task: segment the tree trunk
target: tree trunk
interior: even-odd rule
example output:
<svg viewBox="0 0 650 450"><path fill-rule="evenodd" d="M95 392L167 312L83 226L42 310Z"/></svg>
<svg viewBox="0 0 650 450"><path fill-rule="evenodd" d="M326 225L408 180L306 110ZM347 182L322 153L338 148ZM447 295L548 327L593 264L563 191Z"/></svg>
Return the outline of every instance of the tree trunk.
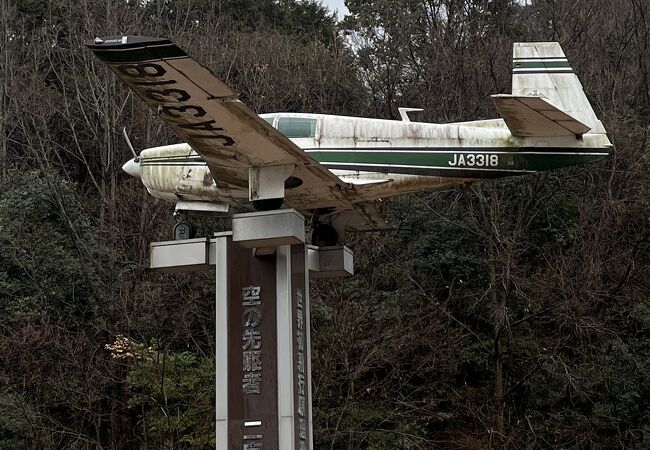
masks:
<svg viewBox="0 0 650 450"><path fill-rule="evenodd" d="M506 299L505 295L500 295L496 287L497 280L496 271L496 261L494 261L494 253L491 246L490 253L491 260L489 271L490 283L492 287L491 295L493 303L496 308L494 315L494 396L496 417L495 420L495 429L502 436L504 432L505 390L502 347L502 339L505 321L506 306L505 303Z"/></svg>
<svg viewBox="0 0 650 450"><path fill-rule="evenodd" d="M2 2L0 5L0 17L2 21L0 28L2 35L2 40L0 44L0 55L4 55L3 60L0 64L0 158L0 181L6 176L8 168L7 153L8 144L7 143L8 138L7 133L6 123L8 116L8 109L9 103L7 95L10 69L9 50L9 35L8 24L10 12L6 3Z"/></svg>

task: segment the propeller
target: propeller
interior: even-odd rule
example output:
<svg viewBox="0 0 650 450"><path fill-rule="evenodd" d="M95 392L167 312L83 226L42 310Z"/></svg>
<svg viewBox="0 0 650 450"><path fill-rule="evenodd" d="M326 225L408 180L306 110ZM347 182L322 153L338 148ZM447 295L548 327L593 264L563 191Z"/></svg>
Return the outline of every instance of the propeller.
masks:
<svg viewBox="0 0 650 450"><path fill-rule="evenodd" d="M138 164L140 157L139 159L139 155L136 152L131 142L127 132L127 128L125 127L124 126L122 133L124 138L134 157L133 161Z"/></svg>
<svg viewBox="0 0 650 450"><path fill-rule="evenodd" d="M126 127L123 127L123 135L127 144L131 151L134 156L132 160L127 161L122 167L123 170L130 175L136 177L141 177L140 157L136 152L129 138Z"/></svg>

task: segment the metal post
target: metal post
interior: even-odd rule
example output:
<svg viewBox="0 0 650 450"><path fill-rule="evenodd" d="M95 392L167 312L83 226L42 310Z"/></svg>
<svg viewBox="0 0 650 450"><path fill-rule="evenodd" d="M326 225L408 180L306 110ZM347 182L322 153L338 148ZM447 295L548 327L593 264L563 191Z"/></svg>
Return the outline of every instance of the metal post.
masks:
<svg viewBox="0 0 650 450"><path fill-rule="evenodd" d="M227 255L228 240L232 237L232 232L215 234L210 247L210 256L216 268L216 302L215 339L216 343L215 358L215 385L216 449L228 449L228 388L229 384L228 375L228 285L226 268L228 264Z"/></svg>
<svg viewBox="0 0 650 450"><path fill-rule="evenodd" d="M293 337L291 273L291 255L290 246L285 245L277 248L276 265L277 325L278 338L277 343L278 365L278 412L279 448L294 449L292 441L295 433L294 416L294 410L293 367L294 341Z"/></svg>

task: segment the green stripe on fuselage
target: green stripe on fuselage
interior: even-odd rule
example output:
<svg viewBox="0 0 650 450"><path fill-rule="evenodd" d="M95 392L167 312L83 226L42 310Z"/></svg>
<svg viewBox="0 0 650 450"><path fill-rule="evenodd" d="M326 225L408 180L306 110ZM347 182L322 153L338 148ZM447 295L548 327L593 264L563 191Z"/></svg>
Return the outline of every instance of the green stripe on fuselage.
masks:
<svg viewBox="0 0 650 450"><path fill-rule="evenodd" d="M602 158L608 155L606 150L602 148L602 154L555 154L549 155L541 154L525 154L521 155L524 161L524 166L526 170L537 171L545 171L592 162ZM599 151L597 150L592 153L596 153Z"/></svg>
<svg viewBox="0 0 650 450"><path fill-rule="evenodd" d="M361 152L345 151L310 152L309 155L322 162L341 163L352 163L362 165L374 164L387 165L402 165L452 168L460 164L465 167L467 156L472 155L472 164L476 165L476 155L483 155L481 167L488 167L485 162L485 158L497 154L478 150L474 153L438 152L429 152L423 151L417 152L399 151L365 151ZM497 163L492 168L521 169L516 165L517 159L507 154L499 154L496 159Z"/></svg>
<svg viewBox="0 0 650 450"><path fill-rule="evenodd" d="M371 165L384 166L410 166L440 168L453 170L457 169L519 171L544 171L594 161L607 155L607 149L585 149L585 153L573 152L542 152L528 153L524 151L517 151L507 152L503 150L487 149L476 149L476 151L425 151L413 152L396 150L386 151L312 151L308 154L321 163L344 164L349 165L352 171L355 165L364 166ZM396 167L395 172L400 172Z"/></svg>
<svg viewBox="0 0 650 450"><path fill-rule="evenodd" d="M400 166L421 168L425 169L448 170L451 177L456 170L466 170L477 172L475 176L480 178L482 172L519 172L546 171L595 161L609 154L607 148L562 149L548 148L544 150L537 148L508 149L504 148L483 148L448 150L437 149L416 151L403 149L367 150L357 151L353 149L320 151L316 150L307 150L308 154L321 163L335 165L344 165L353 171L358 166L377 168L377 172L389 170L394 173L400 173ZM141 166L165 166L204 165L205 163L199 155L193 155L170 158L142 158Z"/></svg>
<svg viewBox="0 0 650 450"><path fill-rule="evenodd" d="M513 61L513 69L542 69L549 68L547 69L556 68L572 68L567 60L563 61Z"/></svg>

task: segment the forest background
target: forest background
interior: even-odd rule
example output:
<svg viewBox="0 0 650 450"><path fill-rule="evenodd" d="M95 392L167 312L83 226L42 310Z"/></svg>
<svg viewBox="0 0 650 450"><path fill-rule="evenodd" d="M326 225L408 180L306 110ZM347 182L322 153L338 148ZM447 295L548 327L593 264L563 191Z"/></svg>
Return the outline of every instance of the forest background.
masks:
<svg viewBox="0 0 650 450"><path fill-rule="evenodd" d="M616 154L595 164L515 179L449 188L383 202L382 210L396 228L394 232L349 236L356 253L356 276L344 281L324 281L312 284L315 448L320 449L548 448L650 448L650 225L649 221L650 3L644 0L346 0L350 13L341 23L318 2L285 0L0 0L0 449L199 449L214 446L214 285L210 274L163 275L147 271L148 243L170 237L173 206L151 198L139 182L119 170L131 154L119 134L125 124L137 149L177 142L161 121L128 91L82 44L98 35L127 34L170 37L240 92L245 103L258 112L297 111L397 119L398 106L424 107L417 120L444 122L498 117L488 95L509 92L513 41L559 41L616 146ZM204 222L202 234L223 224Z"/></svg>

